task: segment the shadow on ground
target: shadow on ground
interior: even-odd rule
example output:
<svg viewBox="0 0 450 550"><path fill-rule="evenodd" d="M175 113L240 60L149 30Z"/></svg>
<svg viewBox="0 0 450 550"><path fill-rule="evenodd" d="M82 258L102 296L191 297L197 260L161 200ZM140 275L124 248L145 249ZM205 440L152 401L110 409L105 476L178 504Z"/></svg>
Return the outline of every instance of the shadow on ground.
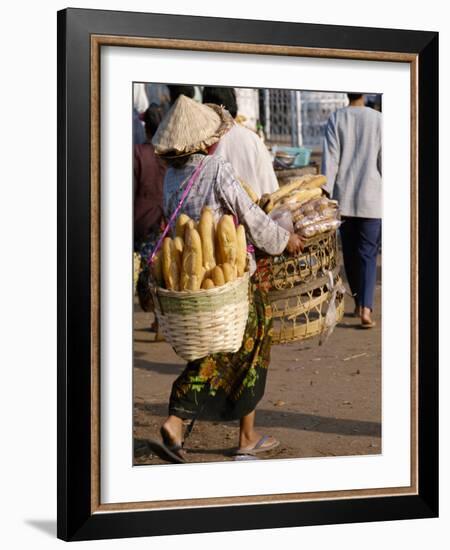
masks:
<svg viewBox="0 0 450 550"><path fill-rule="evenodd" d="M349 419L335 418L289 411L274 411L261 408L257 410L256 425L260 427L277 427L311 431L323 433L329 433L343 435L381 437L381 423ZM135 409L151 415L165 418L167 415L167 403L135 403Z"/></svg>
<svg viewBox="0 0 450 550"><path fill-rule="evenodd" d="M167 363L162 363L152 362L145 360L137 358L137 354L135 351L134 367L137 368L148 371L152 371L158 373L168 375L179 375L185 367L185 364Z"/></svg>

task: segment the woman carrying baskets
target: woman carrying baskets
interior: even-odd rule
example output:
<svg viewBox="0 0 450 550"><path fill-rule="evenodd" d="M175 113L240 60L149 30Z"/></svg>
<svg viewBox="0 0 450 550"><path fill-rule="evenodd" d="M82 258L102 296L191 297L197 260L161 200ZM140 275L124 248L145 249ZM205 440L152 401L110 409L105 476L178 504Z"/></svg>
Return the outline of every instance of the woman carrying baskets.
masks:
<svg viewBox="0 0 450 550"><path fill-rule="evenodd" d="M233 125L231 115L220 106L200 104L182 95L178 99L162 122L153 140L155 150L169 165L164 181L163 202L164 214L168 220L178 207L178 215L184 213L194 220L198 220L203 207L208 205L217 221L223 214L232 214L237 222L245 227L247 240L267 254L279 256L285 249L290 253L298 253L302 247L302 240L295 234L291 234L272 221L249 197L237 181L230 164L217 155L212 155L214 146ZM254 429L255 409L263 395L270 358L271 334L271 308L265 293L255 289L250 301L249 313L241 348L236 353L216 353L187 363L186 367L173 384L169 405L169 416L161 428L162 438L172 460L180 462L186 460L183 451L183 420L191 419L191 429L194 420L198 418L223 421L240 420L238 454L251 454L275 448L279 443L275 438L258 434ZM254 256L250 256L250 274L255 270Z"/></svg>

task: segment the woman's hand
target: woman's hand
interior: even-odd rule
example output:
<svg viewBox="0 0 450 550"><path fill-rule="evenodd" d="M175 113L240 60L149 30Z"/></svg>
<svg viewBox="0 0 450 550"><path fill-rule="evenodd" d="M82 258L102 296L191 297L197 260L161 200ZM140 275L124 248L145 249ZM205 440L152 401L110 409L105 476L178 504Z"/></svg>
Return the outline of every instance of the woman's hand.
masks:
<svg viewBox="0 0 450 550"><path fill-rule="evenodd" d="M287 244L286 247L287 252L292 255L296 255L303 250L304 245L304 241L299 235L295 233L291 233Z"/></svg>

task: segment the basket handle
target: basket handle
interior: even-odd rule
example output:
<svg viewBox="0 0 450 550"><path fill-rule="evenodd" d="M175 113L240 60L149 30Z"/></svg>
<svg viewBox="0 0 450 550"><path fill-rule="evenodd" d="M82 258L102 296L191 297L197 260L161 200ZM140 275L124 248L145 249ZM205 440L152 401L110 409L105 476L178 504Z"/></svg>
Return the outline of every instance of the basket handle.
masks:
<svg viewBox="0 0 450 550"><path fill-rule="evenodd" d="M171 216L153 251L148 261L149 266L153 263L156 254L160 248L164 239L169 231L171 226L183 204L190 190L198 178L204 161L203 158L194 171L189 180L185 188L178 204Z"/></svg>

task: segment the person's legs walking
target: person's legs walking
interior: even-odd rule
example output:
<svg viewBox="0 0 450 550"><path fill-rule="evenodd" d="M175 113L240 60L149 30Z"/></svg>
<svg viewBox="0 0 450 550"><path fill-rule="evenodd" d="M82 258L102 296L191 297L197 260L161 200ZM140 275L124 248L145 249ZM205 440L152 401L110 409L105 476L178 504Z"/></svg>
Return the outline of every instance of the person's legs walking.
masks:
<svg viewBox="0 0 450 550"><path fill-rule="evenodd" d="M359 247L358 252L360 264L360 288L359 293L362 312L361 316L363 324L372 324L371 313L373 308L377 269L377 257L380 243L381 231L381 219L360 218L359 221Z"/></svg>
<svg viewBox="0 0 450 550"><path fill-rule="evenodd" d="M259 450L262 451L273 448L280 443L272 436L261 436L255 429L255 409L251 412L240 419L239 445L239 449L244 452L246 449L251 453L259 444Z"/></svg>
<svg viewBox="0 0 450 550"><path fill-rule="evenodd" d="M174 445L182 445L183 441L183 419L174 415L169 415L160 429L164 439L168 441Z"/></svg>
<svg viewBox="0 0 450 550"><path fill-rule="evenodd" d="M340 228L340 232L343 252L343 260L347 279L350 289L355 301L355 310L361 305L359 297L360 287L360 265L358 255L359 238L358 233L358 219L351 217L342 217L343 222Z"/></svg>

